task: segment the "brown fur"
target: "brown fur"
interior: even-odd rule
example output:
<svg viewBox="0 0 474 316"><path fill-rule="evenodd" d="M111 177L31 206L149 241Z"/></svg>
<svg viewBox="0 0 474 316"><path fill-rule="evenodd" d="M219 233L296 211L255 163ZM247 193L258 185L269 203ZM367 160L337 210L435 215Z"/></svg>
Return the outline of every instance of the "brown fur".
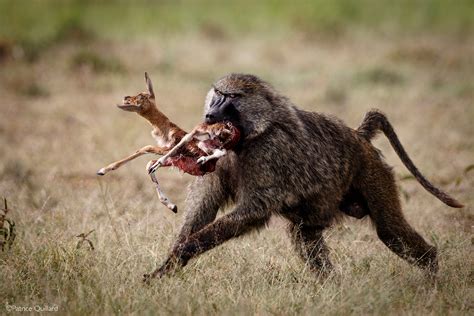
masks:
<svg viewBox="0 0 474 316"><path fill-rule="evenodd" d="M241 129L242 139L233 152L220 159L215 172L198 178L191 184L187 200L188 208L183 226L167 260L157 269L150 274L145 275L145 281L165 274L180 266L184 266L192 258L233 238L263 227L272 215L278 215L289 220L290 235L301 257L310 264L313 269L326 273L331 267L322 232L346 214L360 218L368 214L382 242L397 255L433 273L437 272L437 261L436 248L430 245L408 224L403 216L394 175L377 150L369 141L379 129L385 132L409 169L414 172L394 132L387 129L387 123L380 124L375 122L384 122L381 116L367 118L357 132L334 117L299 109L265 82L253 75L231 74L217 81L206 98L205 113L206 121L210 123L229 120ZM232 211L216 220L217 211L228 204L233 205Z"/></svg>

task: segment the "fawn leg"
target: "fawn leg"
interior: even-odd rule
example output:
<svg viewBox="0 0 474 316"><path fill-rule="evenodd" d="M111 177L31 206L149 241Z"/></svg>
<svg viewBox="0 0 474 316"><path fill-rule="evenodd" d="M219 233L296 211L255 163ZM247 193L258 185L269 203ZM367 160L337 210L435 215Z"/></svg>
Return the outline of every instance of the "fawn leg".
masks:
<svg viewBox="0 0 474 316"><path fill-rule="evenodd" d="M214 159L218 159L223 156L227 154L226 149L215 149L211 155L205 156L200 157L197 161L197 163L199 163L203 164L210 160Z"/></svg>
<svg viewBox="0 0 474 316"><path fill-rule="evenodd" d="M158 168L164 164L167 159L175 155L181 148L192 140L197 132L198 131L194 130L193 131L185 135L180 141L177 145L176 145L163 156L158 160L149 166L148 171L150 174L155 172Z"/></svg>
<svg viewBox="0 0 474 316"><path fill-rule="evenodd" d="M165 195L161 189L158 181L154 172L149 174L151 175L150 176L152 181L155 185L155 186L160 202L175 213L177 213L177 206L171 202L169 198ZM150 165L156 162L154 161L156 160L151 160L147 165L146 169L148 170Z"/></svg>
<svg viewBox="0 0 474 316"><path fill-rule="evenodd" d="M152 153L156 154L161 155L165 154L169 148L153 146L149 145L138 150L133 154L125 158L112 163L105 167L100 169L97 173L97 175L104 175L107 173L120 167L124 164L138 157L148 153Z"/></svg>

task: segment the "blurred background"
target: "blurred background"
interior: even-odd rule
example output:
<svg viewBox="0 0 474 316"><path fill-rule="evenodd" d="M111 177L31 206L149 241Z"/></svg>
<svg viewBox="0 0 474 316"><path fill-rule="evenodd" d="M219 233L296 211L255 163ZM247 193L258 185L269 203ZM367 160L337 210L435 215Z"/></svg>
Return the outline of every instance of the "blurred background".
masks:
<svg viewBox="0 0 474 316"><path fill-rule="evenodd" d="M242 313L285 313L325 311L331 313L409 311L416 313L472 310L467 289L472 286L472 267L464 260L471 257L474 217L471 209L474 165L474 0L418 0L378 1L374 0L256 1L174 1L0 0L0 196L6 196L12 209L8 215L17 225L16 247L0 256L0 302L28 303L33 301L58 304L65 310L88 313L150 311L156 308L164 313L223 313L236 309ZM144 167L151 157L142 157L100 179L94 174L98 169L152 142L149 124L137 115L115 108L124 96L144 91L144 71L152 77L160 109L176 123L188 131L201 120L204 97L213 82L229 72L253 73L265 79L302 108L334 114L356 128L369 108L379 108L386 112L411 157L426 176L468 205L466 209L453 211L440 203L412 180L384 137L374 141L396 171L408 220L432 243L440 247L445 286L437 294L419 293L419 282L410 283L411 277L379 283L385 275L405 271L407 267L380 244L367 222L353 221L337 226L328 236L341 279L322 288L300 271L304 265L294 255L287 239L281 236L282 223L274 220L265 234L237 240L197 259L179 278L167 281L150 292L139 286L139 277L163 258L182 220L159 203ZM183 212L186 185L193 178L173 170L158 171L164 190ZM95 253L77 247L76 235L90 231ZM400 301L392 306L383 297ZM420 294L417 301L405 299ZM192 281L196 289L185 287Z"/></svg>

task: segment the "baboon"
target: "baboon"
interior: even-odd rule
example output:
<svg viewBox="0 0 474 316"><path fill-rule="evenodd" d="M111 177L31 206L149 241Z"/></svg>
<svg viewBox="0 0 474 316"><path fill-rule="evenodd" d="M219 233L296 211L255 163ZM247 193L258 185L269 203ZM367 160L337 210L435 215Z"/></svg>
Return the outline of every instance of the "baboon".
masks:
<svg viewBox="0 0 474 316"><path fill-rule="evenodd" d="M215 172L196 178L190 186L187 198L187 210L184 223L167 259L158 269L144 276L147 282L154 277L162 276L186 264L192 258L231 239L263 227L273 214L288 219L290 236L299 255L316 271L325 275L332 267L322 232L345 215L359 217L369 216L381 241L398 256L426 270L434 275L438 268L436 247L430 245L408 224L403 215L393 172L370 141L380 131L384 132L405 164L423 186L445 203L453 207L462 207L461 204L429 183L416 168L408 157L386 117L379 111L369 112L358 130L351 129L337 118L319 113L306 111L298 108L266 82L253 75L243 74L230 74L218 80L207 94L204 111L206 124L229 121L241 131L240 141L227 155L219 159ZM226 205L233 205L233 210L216 220L217 210Z"/></svg>

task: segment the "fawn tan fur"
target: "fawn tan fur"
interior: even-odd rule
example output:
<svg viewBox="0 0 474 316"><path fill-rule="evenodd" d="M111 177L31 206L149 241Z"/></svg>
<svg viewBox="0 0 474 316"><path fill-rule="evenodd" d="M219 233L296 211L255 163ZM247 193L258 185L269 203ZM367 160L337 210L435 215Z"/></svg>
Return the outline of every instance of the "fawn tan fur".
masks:
<svg viewBox="0 0 474 316"><path fill-rule="evenodd" d="M194 146L195 143L198 148L205 152L208 156L202 156L197 159L197 163L203 164L214 159L218 159L226 154L228 148L232 148L236 141L240 135L234 135L240 132L230 124L218 123L210 125L206 123L201 123L194 128L191 132L187 134L165 155L158 160L152 165L150 165L148 169L150 173L154 173L160 166L166 165L168 159L177 155L186 146ZM223 139L222 143L218 138Z"/></svg>
<svg viewBox="0 0 474 316"><path fill-rule="evenodd" d="M121 109L126 111L135 112L147 120L153 127L151 134L158 146L154 146L148 145L141 148L131 155L125 158L112 163L105 167L100 169L97 173L99 175L104 175L109 172L117 169L123 165L136 158L149 153L163 155L175 145L187 133L182 129L170 121L168 117L157 108L152 83L147 73L145 73L145 79L147 88L147 92L142 92L135 96L128 96L124 97L123 104L116 105Z"/></svg>
<svg viewBox="0 0 474 316"><path fill-rule="evenodd" d="M147 120L153 127L151 134L158 146L146 145L129 156L114 162L99 170L97 174L102 176L109 172L117 169L132 160L145 154L165 155L162 159L149 161L146 167L155 185L160 201L172 211L177 212L177 207L166 196L162 191L155 175L156 169L162 166L174 166L192 175L202 175L215 170L215 161L226 154L226 147L233 146L239 137L238 130L225 123L218 123L210 125L205 123L200 124L189 134L172 122L157 107L152 83L147 73L145 73L145 78L147 90L134 96L125 96L122 104L116 105L121 109L126 111L135 112ZM214 159L214 163L209 162Z"/></svg>

